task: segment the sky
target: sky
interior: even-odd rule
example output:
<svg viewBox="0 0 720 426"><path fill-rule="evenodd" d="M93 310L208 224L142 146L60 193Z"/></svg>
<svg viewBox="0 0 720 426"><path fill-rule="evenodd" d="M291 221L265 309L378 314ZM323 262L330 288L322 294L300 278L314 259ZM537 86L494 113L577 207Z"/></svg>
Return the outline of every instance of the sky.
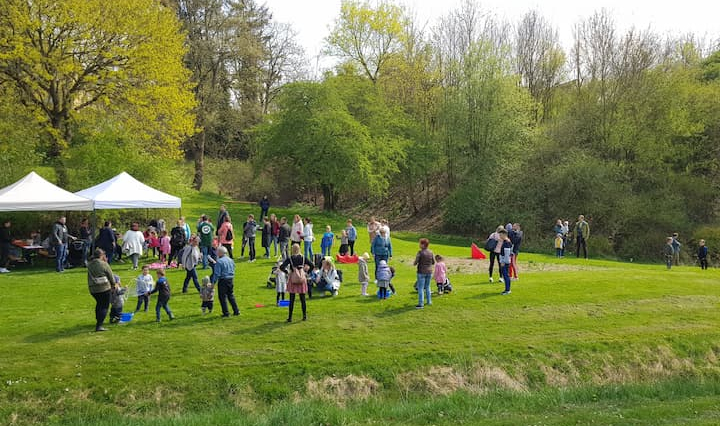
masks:
<svg viewBox="0 0 720 426"><path fill-rule="evenodd" d="M717 43L720 39L720 0L677 0L673 1L619 0L478 0L479 5L499 17L514 23L519 21L526 11L535 9L558 29L561 41L567 50L572 42L572 28L574 24L592 15L595 11L605 8L614 18L618 28L623 32L633 26L643 30L649 28L660 34L682 35L691 33ZM308 57L314 58L311 68L316 71L331 67L335 60L321 57L324 41L340 11L340 0L258 0L259 4L266 3L276 22L289 23L298 33L298 41L304 48ZM396 0L394 4L404 5L416 15L421 22L427 22L429 28L433 26L439 17L458 9L463 0Z"/></svg>

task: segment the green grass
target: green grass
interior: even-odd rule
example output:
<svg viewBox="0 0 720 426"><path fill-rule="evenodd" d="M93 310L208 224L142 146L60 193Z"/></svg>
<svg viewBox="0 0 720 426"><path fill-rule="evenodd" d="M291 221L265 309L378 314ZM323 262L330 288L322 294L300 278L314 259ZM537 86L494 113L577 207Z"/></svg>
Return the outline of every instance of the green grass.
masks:
<svg viewBox="0 0 720 426"><path fill-rule="evenodd" d="M111 327L109 333L92 333L94 301L87 292L85 269L75 269L59 274L40 268L0 275L0 420L3 424L194 425L237 424L297 425L414 424L563 425L580 424L667 425L673 424L712 425L720 423L720 314L720 273L683 266L666 272L664 266L628 264L596 260L562 259L522 253L520 278L510 296L500 296L501 285L487 283L486 263L468 261L470 238L432 236L431 249L448 257L455 294L433 298L433 306L417 311L412 262L417 248L417 235L392 232L399 294L386 301L360 297L355 265L343 266L345 281L338 297L315 298L309 302L309 321L285 324L286 310L274 307L275 293L264 286L272 261L237 262L235 287L241 310L240 318L221 319L218 312L203 318L196 293L180 294L183 273L171 270L168 275L174 294L170 304L178 319L154 323L154 312L137 314L130 324ZM184 199L184 212L191 224L199 213L215 215L220 198L205 195ZM339 231L345 217L318 215L309 208L302 214L313 214L317 234L327 222ZM258 214L256 206L230 204L230 211L236 224L249 212ZM125 263L114 269L131 288L135 274ZM365 231L358 225L361 252L369 248ZM130 298L126 312L134 308L135 299ZM295 210L282 210L278 213L290 216Z"/></svg>

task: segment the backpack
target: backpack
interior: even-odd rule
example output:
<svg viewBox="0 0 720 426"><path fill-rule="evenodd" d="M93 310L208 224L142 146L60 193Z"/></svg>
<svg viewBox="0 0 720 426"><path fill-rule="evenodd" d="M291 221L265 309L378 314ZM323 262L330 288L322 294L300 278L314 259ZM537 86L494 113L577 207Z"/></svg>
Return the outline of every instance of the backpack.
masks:
<svg viewBox="0 0 720 426"><path fill-rule="evenodd" d="M304 256L300 267L299 268L294 265L292 261L292 256L290 262L291 266L291 270L289 274L288 281L291 284L301 284L299 285L307 284L307 279L306 274L303 267L304 265Z"/></svg>
<svg viewBox="0 0 720 426"><path fill-rule="evenodd" d="M488 238L485 243L484 248L485 250L490 251L494 251L497 245L497 240L493 238Z"/></svg>
<svg viewBox="0 0 720 426"><path fill-rule="evenodd" d="M225 240L230 241L234 240L233 239L233 235L232 230L228 228L226 233Z"/></svg>
<svg viewBox="0 0 720 426"><path fill-rule="evenodd" d="M171 230L171 244L175 246L179 246L184 244L185 240L184 230L180 227L176 227Z"/></svg>

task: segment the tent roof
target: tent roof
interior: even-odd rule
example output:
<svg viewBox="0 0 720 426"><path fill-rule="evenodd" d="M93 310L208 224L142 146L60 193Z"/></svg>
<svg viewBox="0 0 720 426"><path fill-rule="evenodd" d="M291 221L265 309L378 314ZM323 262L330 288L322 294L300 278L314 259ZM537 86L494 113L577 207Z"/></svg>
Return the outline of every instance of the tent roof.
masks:
<svg viewBox="0 0 720 426"><path fill-rule="evenodd" d="M94 200L94 205L95 209L151 208L181 208L181 199L177 197L162 192L144 184L125 172L123 172L118 175L108 180L90 188L74 193L77 195Z"/></svg>
<svg viewBox="0 0 720 426"><path fill-rule="evenodd" d="M18 181L0 190L0 211L48 211L93 210L93 201L69 192L49 182L33 171Z"/></svg>

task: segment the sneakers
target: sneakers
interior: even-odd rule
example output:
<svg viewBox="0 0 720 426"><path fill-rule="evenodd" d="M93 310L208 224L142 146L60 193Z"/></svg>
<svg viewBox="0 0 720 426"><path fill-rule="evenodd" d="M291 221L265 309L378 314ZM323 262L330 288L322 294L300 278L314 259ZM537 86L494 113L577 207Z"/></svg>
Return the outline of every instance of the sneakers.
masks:
<svg viewBox="0 0 720 426"><path fill-rule="evenodd" d="M507 290L509 291L504 291L500 294L503 295L507 295L511 294L511 291Z"/></svg>
<svg viewBox="0 0 720 426"><path fill-rule="evenodd" d="M95 331L97 332L101 332L108 331L107 329L101 326L97 326Z"/></svg>
<svg viewBox="0 0 720 426"><path fill-rule="evenodd" d="M489 282L491 283L495 282L494 281L492 277L489 277Z"/></svg>
<svg viewBox="0 0 720 426"><path fill-rule="evenodd" d="M416 308L417 309L421 309L425 308L421 305L416 305L415 309Z"/></svg>

